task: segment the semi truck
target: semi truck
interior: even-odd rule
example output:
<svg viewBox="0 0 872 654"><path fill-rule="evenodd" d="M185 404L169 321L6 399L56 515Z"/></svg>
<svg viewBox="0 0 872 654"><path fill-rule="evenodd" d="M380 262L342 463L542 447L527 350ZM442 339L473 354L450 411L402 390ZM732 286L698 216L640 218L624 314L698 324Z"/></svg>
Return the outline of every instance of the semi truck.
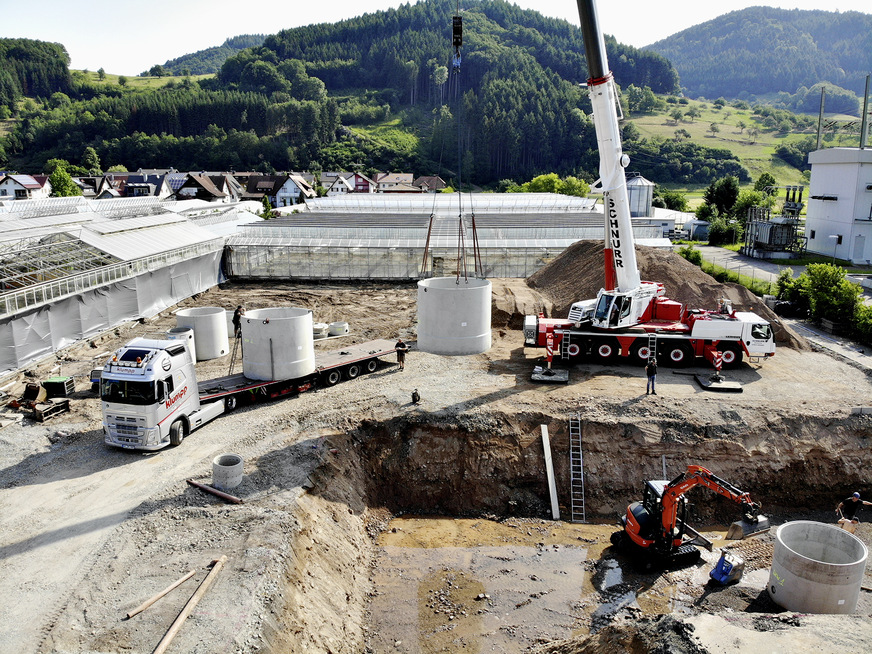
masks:
<svg viewBox="0 0 872 654"><path fill-rule="evenodd" d="M199 381L187 341L140 338L134 339L113 353L102 369L99 381L105 443L120 448L153 451L172 445L179 445L188 434L220 415L235 410L240 404L295 395L317 387L333 386L344 379L351 379L376 370L381 357L396 352L395 343L382 339L355 345L346 345L342 349L315 353L315 371L297 378L276 380L253 380L240 373Z"/></svg>
<svg viewBox="0 0 872 654"><path fill-rule="evenodd" d="M621 145L616 83L608 65L603 37L599 24L594 0L577 0L589 76L587 83L593 111L592 115L600 154L599 178L591 188L604 194L605 284L596 297L573 303L567 318L559 319L531 315L524 318L525 346L546 348L549 367L554 355L571 361L590 354L601 363L620 357L643 364L651 357L662 358L667 365L686 366L696 357L704 357L716 366L735 367L746 356L762 360L775 354L773 330L767 320L751 312L737 312L724 300L716 310L692 309L666 297L663 283L641 280L636 257L625 171L630 162Z"/></svg>

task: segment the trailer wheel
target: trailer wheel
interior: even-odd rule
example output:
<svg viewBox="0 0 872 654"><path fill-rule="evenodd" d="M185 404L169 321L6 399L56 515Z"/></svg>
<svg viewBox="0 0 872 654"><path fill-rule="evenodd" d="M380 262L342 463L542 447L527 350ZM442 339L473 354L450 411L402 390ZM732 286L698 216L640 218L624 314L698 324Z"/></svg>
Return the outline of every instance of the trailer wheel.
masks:
<svg viewBox="0 0 872 654"><path fill-rule="evenodd" d="M607 339L595 344L593 353L595 358L601 362L606 362L612 360L618 355L619 345L615 339Z"/></svg>
<svg viewBox="0 0 872 654"><path fill-rule="evenodd" d="M652 353L649 347L647 338L637 338L630 350L630 357L631 363L641 365L646 365Z"/></svg>
<svg viewBox="0 0 872 654"><path fill-rule="evenodd" d="M235 410L237 407L238 400L236 396L231 395L225 398L224 401L225 412L229 413Z"/></svg>
<svg viewBox="0 0 872 654"><path fill-rule="evenodd" d="M365 367L367 372L370 373L374 372L377 368L378 363L377 359L371 359L366 362Z"/></svg>
<svg viewBox="0 0 872 654"><path fill-rule="evenodd" d="M346 374L348 379L353 379L359 376L360 372L360 366L356 364L353 364L347 367Z"/></svg>
<svg viewBox="0 0 872 654"><path fill-rule="evenodd" d="M666 356L666 365L674 367L684 367L690 364L693 358L693 352L689 345L682 343L678 343L673 345L669 345L665 348Z"/></svg>
<svg viewBox="0 0 872 654"><path fill-rule="evenodd" d="M334 386L339 382L341 378L341 374L339 370L334 369L326 373L323 378L326 385L329 386Z"/></svg>
<svg viewBox="0 0 872 654"><path fill-rule="evenodd" d="M735 368L742 362L743 356L742 350L736 345L731 343L719 345L719 348L722 353L722 368L727 369Z"/></svg>
<svg viewBox="0 0 872 654"><path fill-rule="evenodd" d="M169 433L171 446L180 446L186 434L186 428L183 420L177 420L171 425Z"/></svg>

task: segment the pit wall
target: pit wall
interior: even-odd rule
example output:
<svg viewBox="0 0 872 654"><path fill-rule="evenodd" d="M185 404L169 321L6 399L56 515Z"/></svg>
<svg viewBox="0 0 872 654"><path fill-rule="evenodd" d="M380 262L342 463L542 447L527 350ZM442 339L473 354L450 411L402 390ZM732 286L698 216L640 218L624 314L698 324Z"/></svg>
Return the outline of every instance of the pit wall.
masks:
<svg viewBox="0 0 872 654"><path fill-rule="evenodd" d="M323 441L324 455L322 463L310 476L310 491L300 497L294 514L300 525L299 532L291 536L293 554L288 559L283 588L279 594L282 604L275 620L264 627L262 636L266 646L260 652L272 654L305 654L321 652L335 654L357 654L362 651L365 602L371 589L368 572L374 553L374 542L366 533L370 517L363 494L366 486L357 457L353 455L344 436L336 435Z"/></svg>
<svg viewBox="0 0 872 654"><path fill-rule="evenodd" d="M865 488L872 459L872 421L864 415L840 418L772 417L763 428L726 421L723 425L691 424L683 420L653 419L642 422L581 419L587 515L611 518L624 512L628 503L639 498L644 479L663 479L662 456L666 457L666 477L672 479L692 464L706 466L716 474L747 492L767 510L831 509L850 490ZM419 416L362 425L355 435L369 485L369 504L387 507L390 511L458 515L494 514L551 517L539 424L548 424L562 516L566 519L569 493L568 419L544 415L511 415L489 414L446 418ZM736 518L736 505L705 489L694 489L689 496L694 505L690 519L731 521Z"/></svg>

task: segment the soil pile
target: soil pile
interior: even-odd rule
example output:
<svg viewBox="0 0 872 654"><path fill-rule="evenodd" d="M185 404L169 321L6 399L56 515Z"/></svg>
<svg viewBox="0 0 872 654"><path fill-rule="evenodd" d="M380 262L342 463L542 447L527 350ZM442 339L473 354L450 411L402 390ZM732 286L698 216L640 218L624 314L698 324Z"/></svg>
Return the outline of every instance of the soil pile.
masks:
<svg viewBox="0 0 872 654"><path fill-rule="evenodd" d="M766 319L774 326L776 343L801 350L811 349L807 341L781 322L762 300L740 285L719 283L695 265L671 251L644 246L636 246L636 253L641 279L663 283L668 297L689 307L715 310L721 297L730 300L736 311L751 311ZM604 285L604 258L602 241L579 241L568 248L553 261L528 278L527 285L539 291L553 303L553 316L566 316L573 302L594 297Z"/></svg>

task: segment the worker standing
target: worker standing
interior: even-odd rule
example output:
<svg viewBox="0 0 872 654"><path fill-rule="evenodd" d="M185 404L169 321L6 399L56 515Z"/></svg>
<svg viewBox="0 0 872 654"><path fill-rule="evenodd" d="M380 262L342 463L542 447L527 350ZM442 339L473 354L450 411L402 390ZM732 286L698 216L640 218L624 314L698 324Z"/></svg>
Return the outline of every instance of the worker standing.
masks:
<svg viewBox="0 0 872 654"><path fill-rule="evenodd" d="M657 370L657 363L656 358L652 357L649 360L646 366L646 374L648 379L646 387L646 395L650 393L651 394L656 395L655 385Z"/></svg>
<svg viewBox="0 0 872 654"><path fill-rule="evenodd" d="M402 338L399 338L397 343L395 347L397 354L397 361L400 371L404 370L405 361L405 357L408 350L409 350L409 346L404 342Z"/></svg>
<svg viewBox="0 0 872 654"><path fill-rule="evenodd" d="M233 315L232 321L234 332L234 338L239 338L241 335L241 320L244 310L243 305L238 305Z"/></svg>
<svg viewBox="0 0 872 654"><path fill-rule="evenodd" d="M854 492L853 495L840 502L835 511L840 515L839 525L844 529L853 533L859 523L858 515L860 508L864 505L872 505L872 502L861 500L859 492Z"/></svg>

